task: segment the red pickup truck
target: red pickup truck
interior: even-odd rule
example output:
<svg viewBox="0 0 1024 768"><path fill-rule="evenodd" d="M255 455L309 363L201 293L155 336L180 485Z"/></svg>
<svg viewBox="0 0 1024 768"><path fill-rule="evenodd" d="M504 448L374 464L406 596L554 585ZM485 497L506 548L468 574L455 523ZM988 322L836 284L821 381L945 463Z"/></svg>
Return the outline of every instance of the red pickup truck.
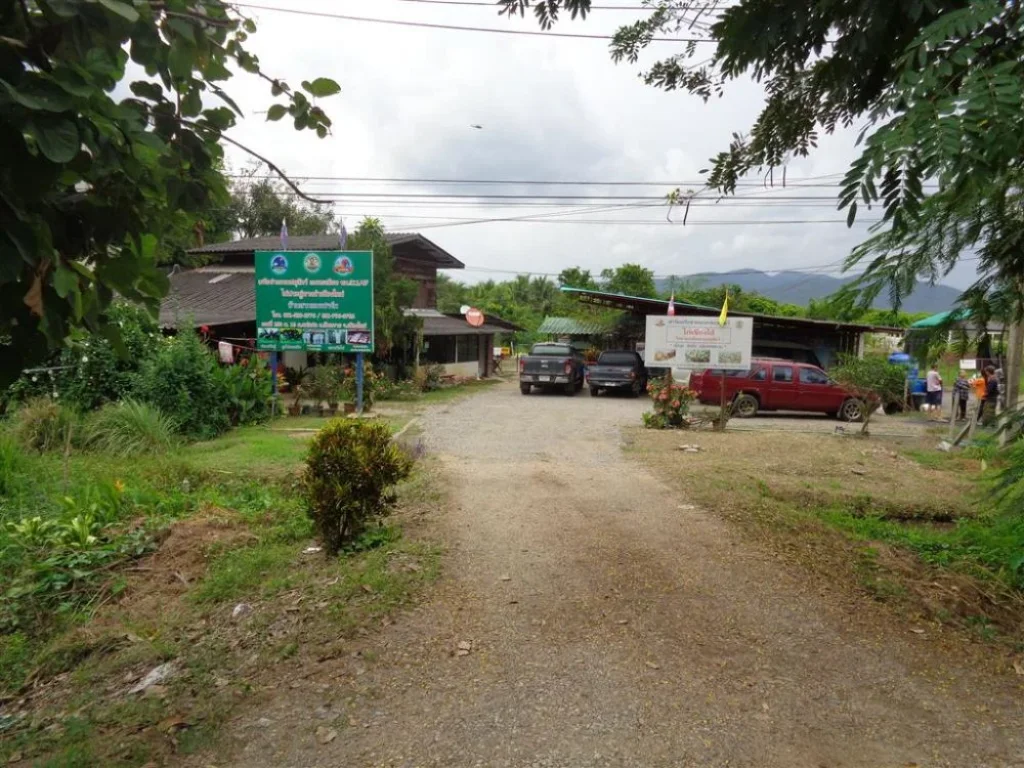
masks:
<svg viewBox="0 0 1024 768"><path fill-rule="evenodd" d="M784 361L754 360L750 370L726 372L725 382L726 398L733 403L733 414L740 417L753 417L760 411L788 410L792 411L820 412L849 421L860 421L863 417L864 404L853 395L831 380L823 370L813 365ZM690 386L701 403L718 405L721 401L722 385L722 370L710 369L691 375Z"/></svg>

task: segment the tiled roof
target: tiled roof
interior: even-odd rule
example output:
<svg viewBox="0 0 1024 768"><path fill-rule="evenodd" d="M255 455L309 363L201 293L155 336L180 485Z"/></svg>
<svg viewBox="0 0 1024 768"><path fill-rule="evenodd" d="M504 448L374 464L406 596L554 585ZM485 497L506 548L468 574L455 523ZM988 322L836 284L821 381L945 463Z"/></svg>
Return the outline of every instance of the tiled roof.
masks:
<svg viewBox="0 0 1024 768"><path fill-rule="evenodd" d="M466 335L490 335L510 331L523 330L517 326L493 315L485 315L485 324L478 327L470 326L463 316L456 314L450 314L442 313L436 310L415 309L405 311L411 315L415 315L423 320L423 336Z"/></svg>
<svg viewBox="0 0 1024 768"><path fill-rule="evenodd" d="M546 317L538 329L536 333L564 336L580 336L601 335L606 333L610 330L605 324L594 321L583 321L572 318L560 317Z"/></svg>
<svg viewBox="0 0 1024 768"><path fill-rule="evenodd" d="M464 269L464 264L432 241L417 233L386 233L387 242L395 249L396 256L406 255L410 251L414 251L422 258L428 259L439 268L448 269ZM189 250L193 254L238 255L250 254L258 250L280 250L281 241L279 236L268 236L245 239L222 243L213 243ZM340 247L337 233L328 235L288 236L288 250L306 251L319 250L336 250Z"/></svg>

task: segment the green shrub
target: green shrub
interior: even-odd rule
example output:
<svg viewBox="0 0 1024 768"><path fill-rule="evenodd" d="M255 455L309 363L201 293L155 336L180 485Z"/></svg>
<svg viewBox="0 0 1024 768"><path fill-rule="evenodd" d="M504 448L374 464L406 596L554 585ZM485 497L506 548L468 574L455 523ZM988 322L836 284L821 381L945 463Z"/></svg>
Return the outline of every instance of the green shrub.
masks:
<svg viewBox="0 0 1024 768"><path fill-rule="evenodd" d="M645 427L654 429L679 428L683 426L691 403L697 395L685 385L678 384L666 378L662 379L650 380L648 390L653 403L654 413L643 413L643 422Z"/></svg>
<svg viewBox="0 0 1024 768"><path fill-rule="evenodd" d="M142 368L135 394L137 398L154 406L175 422L180 433L193 439L209 439L225 431L230 425L230 410L224 386L217 369L218 364L213 354L193 331L182 331L177 336L163 340L160 347Z"/></svg>
<svg viewBox="0 0 1024 768"><path fill-rule="evenodd" d="M89 446L98 450L115 455L128 456L141 454L166 452L175 446L176 423L154 406L131 399L127 399L117 403L109 403L90 417L85 426L85 437Z"/></svg>
<svg viewBox="0 0 1024 768"><path fill-rule="evenodd" d="M69 438L74 439L79 426L79 418L77 412L48 397L38 397L21 404L12 416L12 434L23 449L43 452L62 449Z"/></svg>
<svg viewBox="0 0 1024 768"><path fill-rule="evenodd" d="M312 441L303 477L308 511L328 553L335 554L347 543L358 537L370 523L383 517L395 503L394 485L409 475L413 461L392 442L389 427L385 424L343 420L335 420L322 429Z"/></svg>

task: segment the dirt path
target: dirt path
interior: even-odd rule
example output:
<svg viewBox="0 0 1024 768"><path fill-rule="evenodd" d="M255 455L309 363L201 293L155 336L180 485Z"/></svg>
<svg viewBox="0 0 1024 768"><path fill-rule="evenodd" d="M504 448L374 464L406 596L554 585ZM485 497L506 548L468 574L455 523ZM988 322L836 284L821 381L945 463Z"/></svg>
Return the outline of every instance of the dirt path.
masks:
<svg viewBox="0 0 1024 768"><path fill-rule="evenodd" d="M884 620L883 610L807 583L800 573L785 569L709 514L680 508L684 500L622 454L620 427L634 423L643 405L631 400L524 396L504 386L425 415L428 444L454 483L454 506L439 523L449 547L445 578L430 601L365 643L364 653L309 679L323 684L285 689L237 726L233 766L479 766L573 768L605 766L761 766L832 768L843 766L1024 766L1024 712L1017 680L992 678L955 661L936 641ZM320 745L314 734L318 726L337 730L336 739ZM469 655L456 655L460 640L473 644Z"/></svg>

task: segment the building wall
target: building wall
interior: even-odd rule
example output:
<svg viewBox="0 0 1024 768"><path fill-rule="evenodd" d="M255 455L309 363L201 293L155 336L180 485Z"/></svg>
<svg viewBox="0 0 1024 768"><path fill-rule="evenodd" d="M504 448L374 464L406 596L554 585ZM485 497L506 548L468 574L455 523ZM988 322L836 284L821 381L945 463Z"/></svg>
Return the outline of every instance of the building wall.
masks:
<svg viewBox="0 0 1024 768"><path fill-rule="evenodd" d="M436 308L436 293L437 267L407 258L395 257L394 270L397 275L417 281L418 291L411 308L417 309L431 309Z"/></svg>
<svg viewBox="0 0 1024 768"><path fill-rule="evenodd" d="M493 334L481 335L462 334L453 336L434 336L426 337L425 342L430 346L421 352L420 364L439 364L444 366L447 374L460 376L487 377L491 372L494 338Z"/></svg>

